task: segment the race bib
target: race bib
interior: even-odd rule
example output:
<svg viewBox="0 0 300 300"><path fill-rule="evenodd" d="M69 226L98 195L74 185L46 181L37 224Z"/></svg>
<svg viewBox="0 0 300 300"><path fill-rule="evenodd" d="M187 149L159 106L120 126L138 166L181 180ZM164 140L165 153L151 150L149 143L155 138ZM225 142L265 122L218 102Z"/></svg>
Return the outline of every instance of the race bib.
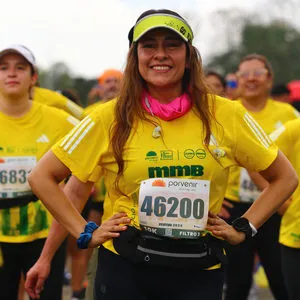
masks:
<svg viewBox="0 0 300 300"><path fill-rule="evenodd" d="M258 188L253 182L250 177L246 169L242 168L241 167L240 179L239 194L239 198L241 202L245 202L250 203L254 202L260 195L261 191Z"/></svg>
<svg viewBox="0 0 300 300"><path fill-rule="evenodd" d="M139 218L141 228L161 236L176 238L183 238L194 239L201 236L206 227L209 205L210 181L206 180L179 179L163 178L154 178L142 181L139 194Z"/></svg>
<svg viewBox="0 0 300 300"><path fill-rule="evenodd" d="M28 183L27 178L28 175L32 169L36 164L36 156L19 156L17 157L0 157L0 198L16 198L14 197L22 196L27 194L31 194L31 189Z"/></svg>

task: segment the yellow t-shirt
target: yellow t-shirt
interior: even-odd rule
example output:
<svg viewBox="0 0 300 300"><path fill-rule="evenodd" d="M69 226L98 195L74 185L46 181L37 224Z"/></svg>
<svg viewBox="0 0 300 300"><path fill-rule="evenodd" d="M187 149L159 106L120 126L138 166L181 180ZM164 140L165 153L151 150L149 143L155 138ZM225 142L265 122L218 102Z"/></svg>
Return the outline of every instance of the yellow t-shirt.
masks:
<svg viewBox="0 0 300 300"><path fill-rule="evenodd" d="M59 93L51 90L39 87L35 87L34 90L33 100L40 103L50 106L52 106L63 110L80 120L84 118L86 116L84 112L84 109L66 97Z"/></svg>
<svg viewBox="0 0 300 300"><path fill-rule="evenodd" d="M119 183L120 188L128 197L120 195L115 191L114 184L118 168L111 148L109 134L111 126L114 121L114 109L116 101L111 101L102 105L88 116L65 137L51 148L55 155L71 170L73 174L83 182L90 181L96 182L103 175L107 191L104 203L104 221L117 212L125 211L132 220L132 224L139 229L138 210L138 194L141 181L149 178L166 177L206 180L210 181L209 209L216 214L220 211L226 187L228 172L229 168L238 162L250 169L258 171L266 169L277 156L277 148L270 140L241 105L217 96L216 101L216 119L221 126L214 122L210 144L208 152L203 143L204 137L204 130L203 125L193 108L186 115L171 121L159 120L163 137L156 138L152 136L154 128L153 124L139 120L134 127L125 146L124 157L125 165L124 174ZM112 241L108 241L104 246L113 251ZM258 132L261 138L257 138Z"/></svg>
<svg viewBox="0 0 300 300"><path fill-rule="evenodd" d="M113 99L110 100L101 100L88 106L84 109L84 112L85 116L86 116L92 112L92 111L96 109L101 105L109 101L115 100Z"/></svg>
<svg viewBox="0 0 300 300"><path fill-rule="evenodd" d="M90 114L93 110L97 109L98 106L104 103L100 100L101 101L99 101L88 106L84 109L84 114L86 115Z"/></svg>
<svg viewBox="0 0 300 300"><path fill-rule="evenodd" d="M299 136L300 128L300 119L296 119L288 122L278 130L271 134L271 138L274 139L281 151L285 154L292 164L295 169L297 173L298 177L300 177L300 140ZM300 186L298 186L293 195L291 203L284 214L281 223L279 241L284 245L295 248L300 248Z"/></svg>
<svg viewBox="0 0 300 300"><path fill-rule="evenodd" d="M104 183L104 178L100 178L95 184L95 197L93 197L93 200L96 202L103 202L105 198L106 190ZM96 109L98 109L99 106L107 102L108 101L99 100L101 101L99 101L88 106L84 109L84 113L86 116Z"/></svg>
<svg viewBox="0 0 300 300"><path fill-rule="evenodd" d="M295 119L299 117L299 113L289 104L268 99L265 107L259 112L248 112L261 126L268 135L278 128L279 128L288 121ZM228 188L227 186L225 197L231 200L239 202L240 201L241 185L240 181L241 177L241 172L246 171L238 167L232 167L230 171L228 182ZM248 181L248 188L252 188L256 189L254 185L252 186L250 179L246 181ZM239 142L243 142L242 140Z"/></svg>
<svg viewBox="0 0 300 300"><path fill-rule="evenodd" d="M49 150L51 146L72 129L79 121L72 116L61 110L40 104L36 102L32 102L32 106L27 114L21 117L14 117L8 116L0 112L0 126L1 130L0 139L0 200L4 198L8 199L24 195L33 195L27 181L27 175L41 157ZM39 238L43 238L47 237L50 223L50 215L39 200L22 206L0 209L0 241L5 242L14 243L29 242Z"/></svg>
<svg viewBox="0 0 300 300"><path fill-rule="evenodd" d="M95 186L95 195L93 199L96 202L103 202L105 198L106 192L106 188L104 184L104 178L102 177L97 181L94 186Z"/></svg>

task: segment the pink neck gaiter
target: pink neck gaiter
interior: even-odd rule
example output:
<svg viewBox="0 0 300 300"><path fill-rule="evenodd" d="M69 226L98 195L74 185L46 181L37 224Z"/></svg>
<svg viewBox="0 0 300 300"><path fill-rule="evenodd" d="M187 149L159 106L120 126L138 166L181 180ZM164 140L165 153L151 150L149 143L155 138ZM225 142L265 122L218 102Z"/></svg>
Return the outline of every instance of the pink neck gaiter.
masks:
<svg viewBox="0 0 300 300"><path fill-rule="evenodd" d="M149 93L145 92L144 92L142 96L142 104L145 110L151 114L158 117L163 120L168 121L178 118L182 116L188 112L192 105L189 96L185 93L171 101L170 103L164 104L161 103L150 95Z"/></svg>

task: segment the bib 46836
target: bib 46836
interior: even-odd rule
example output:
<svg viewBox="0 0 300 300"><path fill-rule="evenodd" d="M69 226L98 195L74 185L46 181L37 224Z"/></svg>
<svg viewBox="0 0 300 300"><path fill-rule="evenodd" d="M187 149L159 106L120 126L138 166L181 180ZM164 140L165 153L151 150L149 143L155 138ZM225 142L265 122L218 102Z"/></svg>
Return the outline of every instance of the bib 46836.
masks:
<svg viewBox="0 0 300 300"><path fill-rule="evenodd" d="M207 222L209 203L210 181L206 180L202 180L167 178L152 178L141 182L139 197L139 218L141 228L161 236L176 238L183 238L194 239L200 237L206 226Z"/></svg>
<svg viewBox="0 0 300 300"><path fill-rule="evenodd" d="M13 198L24 195L31 194L31 189L28 183L27 178L28 175L32 169L36 164L36 156L18 156L16 157L0 157L0 198Z"/></svg>

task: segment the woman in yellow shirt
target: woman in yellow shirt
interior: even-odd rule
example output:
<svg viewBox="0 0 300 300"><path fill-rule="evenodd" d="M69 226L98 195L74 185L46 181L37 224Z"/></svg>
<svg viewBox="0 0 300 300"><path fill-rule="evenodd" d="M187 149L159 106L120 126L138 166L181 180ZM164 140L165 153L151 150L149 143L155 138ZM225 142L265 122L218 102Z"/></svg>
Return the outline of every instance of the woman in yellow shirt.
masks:
<svg viewBox="0 0 300 300"><path fill-rule="evenodd" d="M4 263L0 267L0 299L17 300L20 277L21 273L25 274L38 259L48 234L52 219L50 214L32 191L28 183L27 178L31 170L52 145L71 130L79 121L63 111L37 103L30 100L30 93L37 79L36 61L32 52L22 45L12 45L0 50L0 126L1 130L0 139L0 245ZM42 299L61 299L64 262L64 252L62 248L52 266L52 273L46 284Z"/></svg>
<svg viewBox="0 0 300 300"><path fill-rule="evenodd" d="M252 283L254 264L254 257L257 252L268 278L270 288L275 298L283 300L287 298L287 292L284 283L280 261L280 249L278 241L280 222L281 216L276 212L260 229L258 233L253 239L245 241L237 247L229 247L228 251L229 263L226 270L226 285L225 300L246 300ZM272 85L273 77L272 66L264 56L256 54L249 54L241 59L239 64L237 73L240 97L239 102L246 108L248 112L262 127L265 132L269 134L286 122L290 120L298 118L299 114L292 106L286 103L275 101L269 98L269 92ZM230 223L238 217L244 214L255 202L261 192L250 179L246 169L238 167L232 167L230 171L228 185L226 192L226 199L223 204L228 208L229 215L223 214L227 221ZM235 275L239 272L239 276Z"/></svg>
<svg viewBox="0 0 300 300"><path fill-rule="evenodd" d="M300 190L298 186L285 208L285 209L281 222L279 238L279 241L281 245L281 257L284 281L287 288L290 300L295 300L300 299L300 288L299 284L300 266L299 261L300 263ZM298 176L300 172L300 163L299 159L300 143L299 135L300 119L296 119L288 122L283 126L274 132L273 132L271 136L283 153L285 154L292 164L297 172Z"/></svg>
<svg viewBox="0 0 300 300"><path fill-rule="evenodd" d="M68 135L56 144L30 176L31 186L60 223L75 237L80 248L101 246L99 250L99 264L95 284L95 299L222 299L223 270L220 266L225 260L222 238L233 244L241 243L247 235L249 239L296 187L297 178L290 164L249 115L239 104L207 93L201 62L197 49L192 45L193 33L188 23L178 14L169 10L150 10L143 13L129 33L130 47L120 95L117 101L113 100L102 105L88 116ZM217 216L221 208L227 182L228 168L239 163L248 168L260 171L270 182L268 189L248 211L231 226ZM77 205L80 200L76 194L89 189L103 175L107 191L104 203L104 223L98 228L92 223L87 224L67 198ZM60 231L56 231L38 265L31 270L26 287L32 297L38 297L43 281L40 270L48 264L50 253L58 243ZM72 172L65 196L57 186L57 182Z"/></svg>

